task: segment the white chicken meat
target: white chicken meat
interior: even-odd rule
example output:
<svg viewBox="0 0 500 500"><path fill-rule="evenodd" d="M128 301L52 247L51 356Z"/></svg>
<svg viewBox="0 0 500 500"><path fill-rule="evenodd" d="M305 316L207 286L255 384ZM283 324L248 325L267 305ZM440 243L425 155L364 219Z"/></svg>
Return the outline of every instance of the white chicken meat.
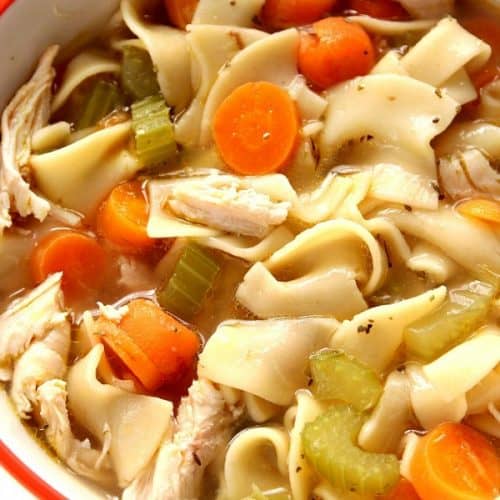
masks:
<svg viewBox="0 0 500 500"><path fill-rule="evenodd" d="M64 377L67 370L67 361L70 345L70 333L71 329L69 321L65 321L56 326L41 340L33 342L15 364L10 391L10 395L19 415L23 418L29 418L32 409L37 400L37 390L40 385L52 379Z"/></svg>
<svg viewBox="0 0 500 500"><path fill-rule="evenodd" d="M71 429L67 408L67 397L66 382L60 379L52 379L42 384L37 390L37 399L40 409L39 423L45 427L45 436L49 444L54 450L59 458L78 474L90 478L103 484L111 483L113 479L113 473L110 461L108 456L106 442L101 451L93 449L88 440L81 441L75 438ZM107 442L111 442L111 436L108 436Z"/></svg>
<svg viewBox="0 0 500 500"><path fill-rule="evenodd" d="M64 311L63 296L61 289L62 273L56 273L48 278L36 288L24 296L12 302L7 309L0 317L0 381L11 381L13 370L13 362L26 350L33 341L43 339L50 331L66 322L67 315Z"/></svg>
<svg viewBox="0 0 500 500"><path fill-rule="evenodd" d="M267 234L273 226L278 226L286 220L290 206L289 202L284 201L278 202L272 200L269 195L255 190L251 187L242 186L237 180L228 180L229 176L215 176L197 181L179 182L173 189L168 203L170 209L179 217L217 229L228 232L261 238Z"/></svg>
<svg viewBox="0 0 500 500"><path fill-rule="evenodd" d="M227 443L230 438L233 425L241 413L237 408L229 409L221 393L207 380L198 380L193 382L187 397L183 398L178 411L176 430L173 438L164 442L153 463L123 491L122 500L138 500L147 498L149 500L194 500L199 498L205 469L215 460L219 452Z"/></svg>
<svg viewBox="0 0 500 500"><path fill-rule="evenodd" d="M1 128L2 142L1 146L0 195L0 230L11 225L10 211L15 210L22 216L33 214L37 219L42 220L47 216L50 210L50 203L32 191L28 182L23 177L21 169L27 165L31 151L31 136L48 122L50 115L50 106L52 94L52 86L55 75L53 63L59 48L55 45L48 48L41 57L38 66L31 79L20 88L3 113L1 121Z"/></svg>

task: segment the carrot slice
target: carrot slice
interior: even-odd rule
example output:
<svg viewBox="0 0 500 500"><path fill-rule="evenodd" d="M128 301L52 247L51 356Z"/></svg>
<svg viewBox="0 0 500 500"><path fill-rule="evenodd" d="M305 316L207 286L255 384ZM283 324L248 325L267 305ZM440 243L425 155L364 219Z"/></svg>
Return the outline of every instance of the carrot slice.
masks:
<svg viewBox="0 0 500 500"><path fill-rule="evenodd" d="M388 494L383 496L381 500L421 500L411 483L405 478L401 478L397 484Z"/></svg>
<svg viewBox="0 0 500 500"><path fill-rule="evenodd" d="M230 168L241 174L251 175L264 174L277 171L283 168L290 159L298 142L299 126L299 118L296 105L287 92L278 86L268 82L261 81L244 84L236 89L225 99L216 112L213 123L213 134L219 153Z"/></svg>
<svg viewBox="0 0 500 500"><path fill-rule="evenodd" d="M141 299L131 301L128 305L128 312L117 325L103 317L99 319L99 330L102 336L102 340L140 381L146 389L153 391L166 384L178 383L186 373L193 370L200 344L198 335L174 318L166 313L152 301Z"/></svg>
<svg viewBox="0 0 500 500"><path fill-rule="evenodd" d="M128 335L124 334L123 330L117 325L111 321L101 317L96 322L96 326L97 330L101 336L101 341L107 348L106 353L110 349L116 356L137 378L147 390L153 391L162 385L164 377L162 373L156 366Z"/></svg>
<svg viewBox="0 0 500 500"><path fill-rule="evenodd" d="M464 216L480 219L484 221L500 224L500 203L494 200L480 199L472 199L464 202L458 205L457 209L460 214Z"/></svg>
<svg viewBox="0 0 500 500"><path fill-rule="evenodd" d="M186 25L190 23L193 17L195 11L198 4L198 0L164 0L165 8L169 19L173 25L181 29L185 29Z"/></svg>
<svg viewBox="0 0 500 500"><path fill-rule="evenodd" d="M409 15L399 2L392 0L349 0L348 5L350 10L354 10L359 14L367 15L376 18L390 20L404 20L409 18Z"/></svg>
<svg viewBox="0 0 500 500"><path fill-rule="evenodd" d="M295 26L303 25L312 23L330 14L337 4L339 0L266 0L260 16L264 25L273 29L280 29Z"/></svg>
<svg viewBox="0 0 500 500"><path fill-rule="evenodd" d="M35 283L40 283L53 273L63 271L62 288L67 297L71 300L83 296L90 291L95 291L102 285L106 263L106 255L104 250L95 239L85 234L72 230L57 230L51 232L41 239L32 252L30 262L31 273Z"/></svg>
<svg viewBox="0 0 500 500"><path fill-rule="evenodd" d="M375 51L372 43L368 35L361 26L339 17L331 17L314 23L312 32L303 32L299 48L298 63L300 72L312 83L320 89L325 89L337 83L368 73L375 64Z"/></svg>
<svg viewBox="0 0 500 500"><path fill-rule="evenodd" d="M410 472L412 483L416 490L423 500L442 500L446 499L463 500L491 500L499 494L500 480L500 460L493 446L479 433L466 425L454 423L442 423L420 440L410 464Z"/></svg>
<svg viewBox="0 0 500 500"><path fill-rule="evenodd" d="M155 240L148 237L146 229L148 217L148 211L147 202L139 182L133 181L116 186L100 207L97 219L97 230L100 235L123 251L129 253L141 253L150 249L155 245Z"/></svg>

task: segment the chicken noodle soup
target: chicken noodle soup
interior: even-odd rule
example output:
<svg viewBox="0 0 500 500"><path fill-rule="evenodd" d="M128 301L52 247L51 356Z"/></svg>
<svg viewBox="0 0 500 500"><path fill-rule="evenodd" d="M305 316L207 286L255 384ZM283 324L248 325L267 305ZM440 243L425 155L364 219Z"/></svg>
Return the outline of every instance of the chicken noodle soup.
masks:
<svg viewBox="0 0 500 500"><path fill-rule="evenodd" d="M30 80L20 88L3 112L1 125L0 256L0 378L20 419L37 429L49 451L74 473L95 483L106 494L129 500L158 499L279 500L496 498L500 492L500 297L500 44L499 15L494 1L426 0L125 0L96 41L62 57L56 45L45 49Z"/></svg>

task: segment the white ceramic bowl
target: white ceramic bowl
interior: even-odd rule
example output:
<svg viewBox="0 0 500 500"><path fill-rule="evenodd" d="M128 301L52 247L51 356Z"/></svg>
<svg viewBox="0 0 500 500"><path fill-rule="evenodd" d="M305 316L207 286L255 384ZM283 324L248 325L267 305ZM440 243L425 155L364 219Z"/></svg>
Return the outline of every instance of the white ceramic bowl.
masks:
<svg viewBox="0 0 500 500"><path fill-rule="evenodd" d="M48 45L56 43L66 45L77 39L86 38L97 32L117 8L120 0L16 0L0 17L0 109L1 111L20 85L28 79L39 56ZM5 391L0 388L0 465L37 498L45 500L68 498L72 500L93 500L106 498L105 494L90 483L76 476L45 451L36 440L32 431L23 425L15 413ZM6 499L0 484L0 498Z"/></svg>

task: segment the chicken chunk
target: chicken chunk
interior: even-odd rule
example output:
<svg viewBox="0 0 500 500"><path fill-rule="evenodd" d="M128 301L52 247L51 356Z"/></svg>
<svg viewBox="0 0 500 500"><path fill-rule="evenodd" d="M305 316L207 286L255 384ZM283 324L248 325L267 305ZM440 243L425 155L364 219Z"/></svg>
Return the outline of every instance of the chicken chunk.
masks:
<svg viewBox="0 0 500 500"><path fill-rule="evenodd" d="M273 226L279 225L285 221L291 204L285 201L277 202L273 201L268 194L258 192L251 187L244 186L235 180L227 180L227 175L220 178L204 179L198 181L180 182L173 188L171 197L168 202L171 210L179 217L217 229L242 235L263 238Z"/></svg>
<svg viewBox="0 0 500 500"><path fill-rule="evenodd" d="M37 391L37 401L40 406L40 424L45 426L45 436L49 444L54 450L59 458L69 466L76 473L104 484L110 483L113 479L113 474L111 464L107 454L106 442L101 451L93 449L88 440L81 441L75 438L71 429L67 408L67 399L66 382L60 379L52 379L41 385ZM109 435L108 443L111 437Z"/></svg>
<svg viewBox="0 0 500 500"><path fill-rule="evenodd" d="M33 214L37 219L42 220L47 216L50 210L50 203L32 191L28 183L23 177L21 169L27 165L31 151L31 138L33 134L47 123L50 115L51 90L55 75L53 62L58 52L58 46L51 46L45 51L40 60L37 68L31 79L22 87L18 91L3 113L1 121L2 142L1 147L0 194L0 230L11 225L12 221L9 213L12 208L22 216Z"/></svg>
<svg viewBox="0 0 500 500"><path fill-rule="evenodd" d="M67 315L63 308L63 295L61 289L62 273L57 273L48 278L36 288L26 295L12 302L7 309L0 317L0 381L7 381L12 379L12 364L29 346L35 340L43 339L50 331L66 322Z"/></svg>
<svg viewBox="0 0 500 500"><path fill-rule="evenodd" d="M454 0L398 0L401 5L414 17L420 19L438 19L452 13L454 8Z"/></svg>
<svg viewBox="0 0 500 500"><path fill-rule="evenodd" d="M192 384L187 397L183 398L178 412L176 430L173 438L164 442L154 461L123 493L122 500L136 500L144 498L151 500L194 500L199 498L204 472L208 465L214 461L219 451L228 443L234 423L239 416L239 411L228 409L221 393L210 382L203 380L197 380Z"/></svg>
<svg viewBox="0 0 500 500"><path fill-rule="evenodd" d="M33 342L15 364L10 391L10 395L19 414L23 418L28 418L37 399L37 388L45 382L57 378L61 378L65 375L67 368L67 361L70 345L70 322L66 321L56 326L41 340Z"/></svg>
<svg viewBox="0 0 500 500"><path fill-rule="evenodd" d="M487 194L497 199L500 198L500 173L491 164L484 154L476 148L472 148L455 154L450 157L441 159L438 166L441 185L448 195L455 200Z"/></svg>

